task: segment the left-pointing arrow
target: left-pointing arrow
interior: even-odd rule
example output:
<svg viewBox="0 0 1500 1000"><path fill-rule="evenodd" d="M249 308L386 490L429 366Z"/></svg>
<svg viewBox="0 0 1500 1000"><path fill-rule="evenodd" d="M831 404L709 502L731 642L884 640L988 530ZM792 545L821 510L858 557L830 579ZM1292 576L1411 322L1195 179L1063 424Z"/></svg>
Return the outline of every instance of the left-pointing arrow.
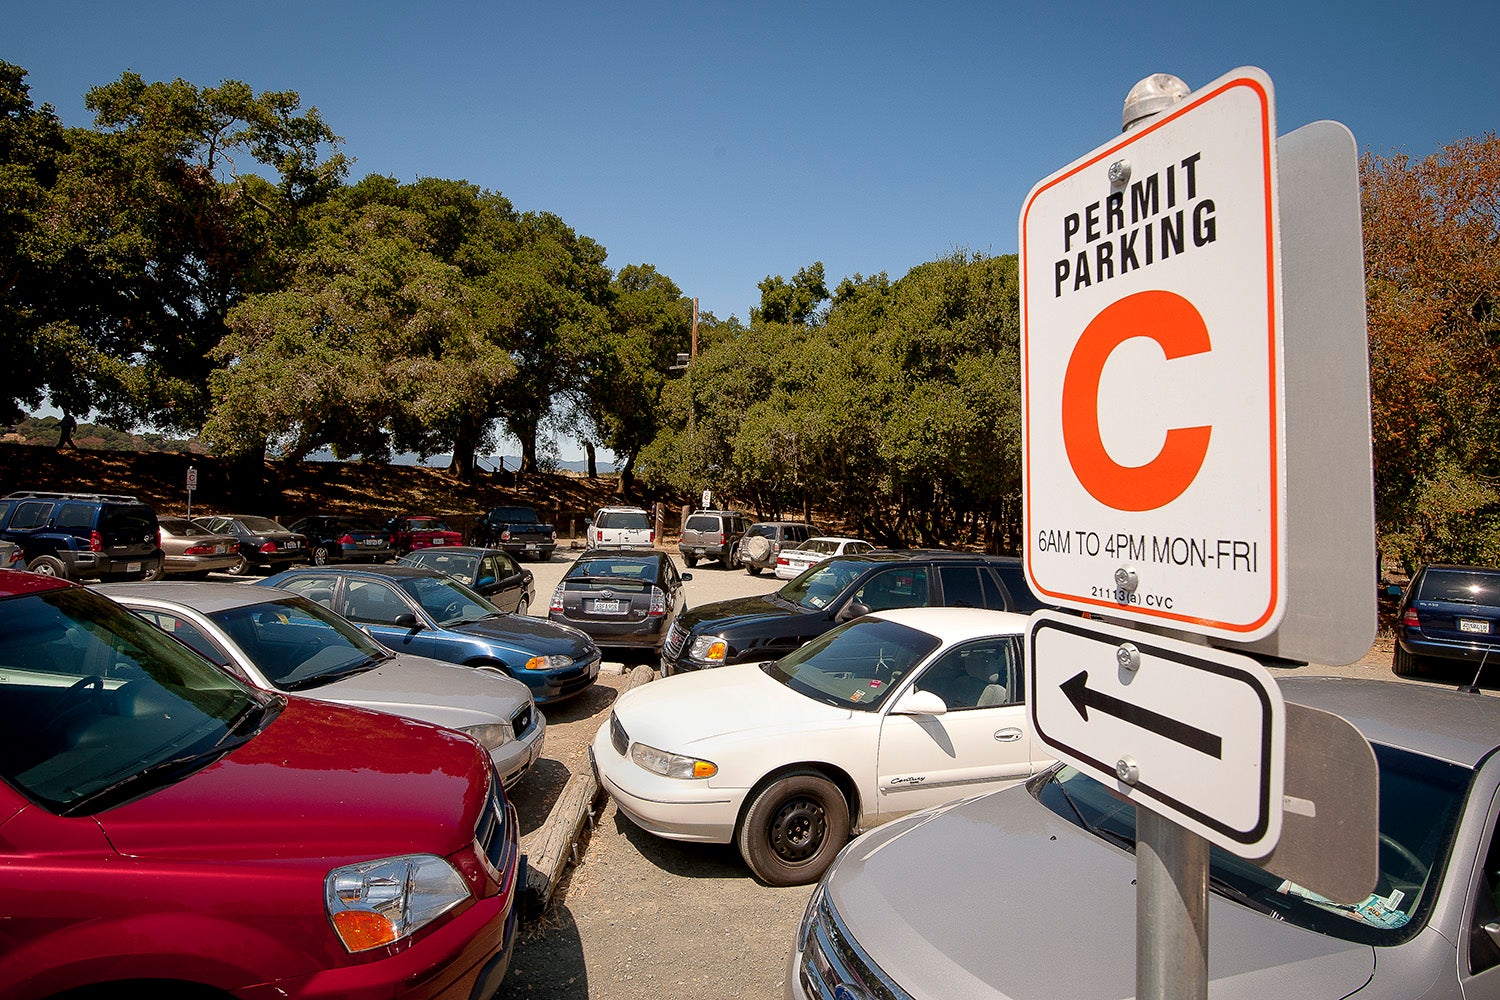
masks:
<svg viewBox="0 0 1500 1000"><path fill-rule="evenodd" d="M1088 721L1088 710L1092 708L1154 733L1215 758L1222 759L1222 737L1115 697L1087 687L1088 671L1082 671L1060 685L1061 689L1084 720Z"/></svg>

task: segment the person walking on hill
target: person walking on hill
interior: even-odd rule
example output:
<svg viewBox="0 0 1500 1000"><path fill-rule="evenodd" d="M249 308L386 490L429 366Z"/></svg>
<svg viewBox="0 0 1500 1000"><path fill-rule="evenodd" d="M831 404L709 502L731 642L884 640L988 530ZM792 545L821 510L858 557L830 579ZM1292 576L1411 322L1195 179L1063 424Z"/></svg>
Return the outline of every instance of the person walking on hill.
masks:
<svg viewBox="0 0 1500 1000"><path fill-rule="evenodd" d="M73 435L77 427L77 422L71 413L65 412L59 424L60 433L56 448L60 450L65 447L72 446L75 451L79 449L73 439Z"/></svg>

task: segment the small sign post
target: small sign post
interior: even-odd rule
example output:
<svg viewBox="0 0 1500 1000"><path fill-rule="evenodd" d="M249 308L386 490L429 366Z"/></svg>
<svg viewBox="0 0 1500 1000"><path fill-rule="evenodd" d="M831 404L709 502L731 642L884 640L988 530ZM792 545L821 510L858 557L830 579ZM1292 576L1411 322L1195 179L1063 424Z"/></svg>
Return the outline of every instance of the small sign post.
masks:
<svg viewBox="0 0 1500 1000"><path fill-rule="evenodd" d="M192 495L197 486L197 471L195 467L189 465L186 475L187 507L187 515L190 519L192 515Z"/></svg>

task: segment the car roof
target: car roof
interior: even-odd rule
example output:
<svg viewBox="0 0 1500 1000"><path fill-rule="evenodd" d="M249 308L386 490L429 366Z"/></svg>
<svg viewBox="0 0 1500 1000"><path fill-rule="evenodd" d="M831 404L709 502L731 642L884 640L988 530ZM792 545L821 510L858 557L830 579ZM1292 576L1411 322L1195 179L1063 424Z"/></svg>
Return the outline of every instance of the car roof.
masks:
<svg viewBox="0 0 1500 1000"><path fill-rule="evenodd" d="M988 563L1020 562L1018 557L989 555L984 553L937 549L905 549L901 550L878 550L861 553L845 553L837 558L850 561L864 561L872 563L933 562L974 561Z"/></svg>
<svg viewBox="0 0 1500 1000"><path fill-rule="evenodd" d="M660 550L644 548L637 546L608 545L604 546L594 546L586 549L577 556L575 561L580 561L586 558L608 556L618 557L651 558L659 561L668 557L666 553Z"/></svg>
<svg viewBox="0 0 1500 1000"><path fill-rule="evenodd" d="M90 588L110 598L123 601L159 601L180 605L208 614L228 609L258 604L270 603L291 595L286 592L234 583L198 581L183 582L161 581L99 584Z"/></svg>
<svg viewBox="0 0 1500 1000"><path fill-rule="evenodd" d="M287 570L277 576L297 577L311 575L331 574L341 576L372 576L401 579L423 577L444 577L444 574L430 568L398 563L386 563L357 566L348 566L300 567Z"/></svg>
<svg viewBox="0 0 1500 1000"><path fill-rule="evenodd" d="M809 538L808 541L848 542L861 541L866 541L863 539L852 536L831 536L821 535Z"/></svg>
<svg viewBox="0 0 1500 1000"><path fill-rule="evenodd" d="M1284 700L1334 713L1350 721L1369 741L1401 748L1473 768L1500 746L1500 698L1460 692L1448 687L1430 684L1332 676L1278 678Z"/></svg>
<svg viewBox="0 0 1500 1000"><path fill-rule="evenodd" d="M875 613L869 616L887 620L926 632L948 643L957 642L984 636L1001 635L1023 635L1027 630L1030 620L1029 616L1009 612L977 608L933 607L892 609Z"/></svg>
<svg viewBox="0 0 1500 1000"><path fill-rule="evenodd" d="M448 545L429 548L416 549L401 558L418 557L426 554L441 556L454 554L476 556L480 556L488 554L507 554L503 549L491 547Z"/></svg>
<svg viewBox="0 0 1500 1000"><path fill-rule="evenodd" d="M63 579L27 572L5 569L0 569L0 597L11 597L62 589L77 585Z"/></svg>
<svg viewBox="0 0 1500 1000"><path fill-rule="evenodd" d="M598 509L597 513L614 512L648 513L645 509L636 506L603 506Z"/></svg>

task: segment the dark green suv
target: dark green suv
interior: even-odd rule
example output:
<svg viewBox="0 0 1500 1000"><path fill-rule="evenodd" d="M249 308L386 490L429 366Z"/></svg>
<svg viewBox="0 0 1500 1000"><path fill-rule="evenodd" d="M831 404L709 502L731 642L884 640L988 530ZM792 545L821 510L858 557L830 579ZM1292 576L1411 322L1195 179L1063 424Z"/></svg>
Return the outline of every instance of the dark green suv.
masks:
<svg viewBox="0 0 1500 1000"><path fill-rule="evenodd" d="M107 580L149 579L155 576L163 560L158 519L154 510L131 495L22 491L0 498L0 539L15 543L22 552L21 565L35 573L73 579L92 578Z"/></svg>

